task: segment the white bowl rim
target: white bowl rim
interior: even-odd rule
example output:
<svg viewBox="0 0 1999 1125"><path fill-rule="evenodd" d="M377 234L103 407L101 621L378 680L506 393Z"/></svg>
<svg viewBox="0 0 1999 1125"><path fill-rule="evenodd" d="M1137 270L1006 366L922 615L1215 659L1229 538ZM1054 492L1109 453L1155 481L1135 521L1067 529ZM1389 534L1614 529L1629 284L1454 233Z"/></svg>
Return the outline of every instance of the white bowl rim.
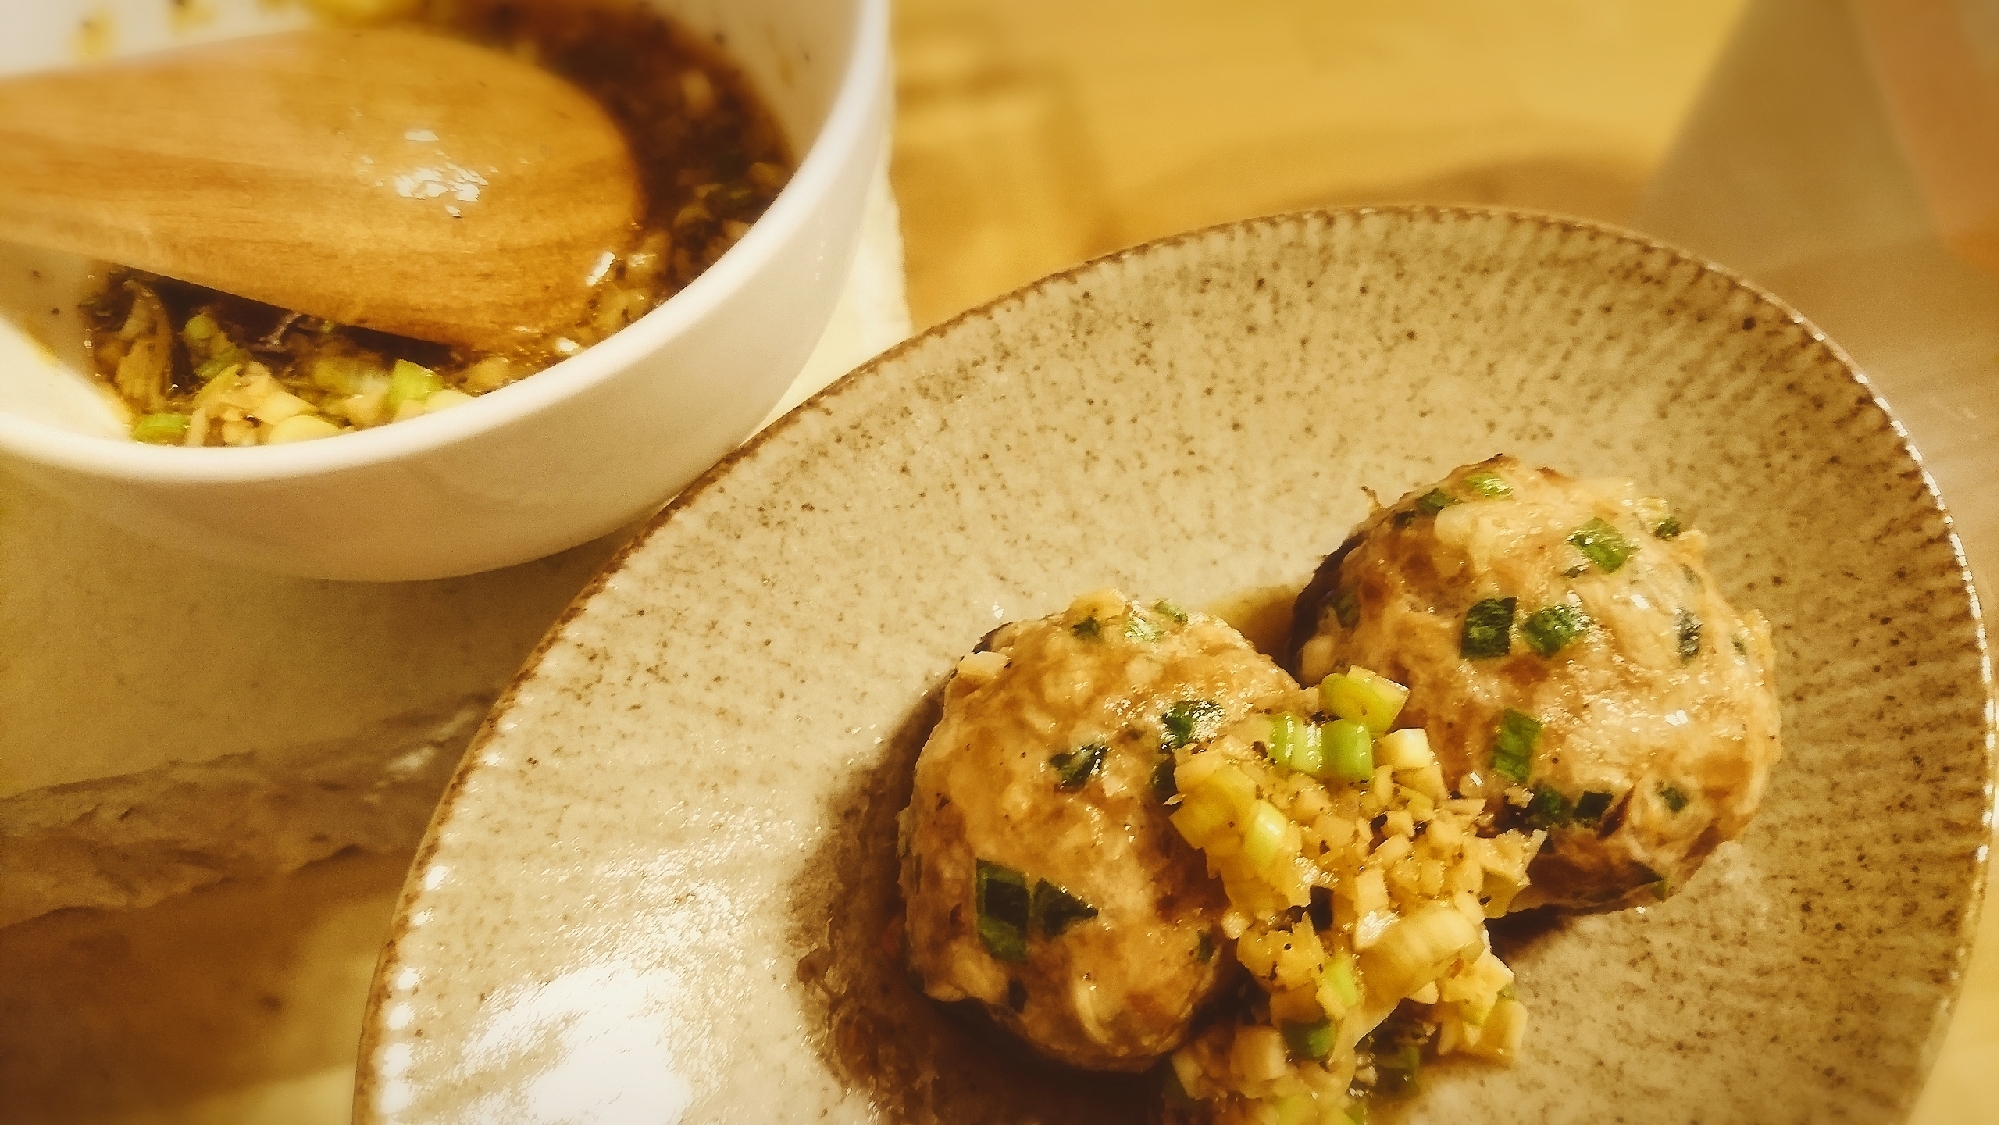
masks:
<svg viewBox="0 0 1999 1125"><path fill-rule="evenodd" d="M118 437L87 435L0 410L0 449L18 457L96 477L133 479L163 483L245 483L294 479L387 462L440 449L518 421L595 386L711 313L727 296L747 283L804 227L813 208L839 181L845 157L875 128L889 74L888 0L856 0L856 21L832 104L798 167L770 207L732 247L681 291L611 337L516 383L446 411L320 441L237 448L189 448L155 446Z"/></svg>

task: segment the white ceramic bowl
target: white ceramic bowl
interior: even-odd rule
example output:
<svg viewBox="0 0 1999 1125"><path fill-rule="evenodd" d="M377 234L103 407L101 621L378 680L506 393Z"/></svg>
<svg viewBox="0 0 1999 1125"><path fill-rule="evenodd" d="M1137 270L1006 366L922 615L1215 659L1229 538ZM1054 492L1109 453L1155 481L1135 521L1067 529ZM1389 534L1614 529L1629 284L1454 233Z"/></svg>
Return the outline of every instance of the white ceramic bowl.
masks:
<svg viewBox="0 0 1999 1125"><path fill-rule="evenodd" d="M130 442L86 378L75 307L87 262L0 244L0 451L19 476L143 535L221 560L314 577L397 581L469 573L536 558L604 534L658 505L748 435L794 379L827 322L857 244L867 189L884 140L888 89L887 0L648 0L698 32L718 36L774 110L801 161L797 173L762 219L717 263L679 294L616 336L548 370L450 411L316 442L241 449L160 448ZM84 20L95 15L117 54L295 25L303 18L294 6L271 10L257 0L211 0L215 18L196 28L176 27L167 0L0 0L9 34L0 41L0 74L73 62Z"/></svg>

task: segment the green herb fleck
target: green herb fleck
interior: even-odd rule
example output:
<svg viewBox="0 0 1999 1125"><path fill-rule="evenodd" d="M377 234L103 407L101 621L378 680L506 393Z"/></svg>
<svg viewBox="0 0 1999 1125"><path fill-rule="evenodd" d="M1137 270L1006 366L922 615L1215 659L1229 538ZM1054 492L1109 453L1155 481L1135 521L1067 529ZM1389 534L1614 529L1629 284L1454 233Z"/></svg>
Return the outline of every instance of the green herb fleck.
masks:
<svg viewBox="0 0 1999 1125"><path fill-rule="evenodd" d="M1558 603L1539 610L1528 616L1522 624L1522 635L1536 652L1545 657L1553 655L1585 632L1591 624L1591 620L1579 607L1565 603Z"/></svg>
<svg viewBox="0 0 1999 1125"><path fill-rule="evenodd" d="M1407 1096L1418 1091L1421 1066L1421 1051L1418 1043L1410 1042L1401 1045L1389 1053L1377 1053L1374 1058L1377 1075L1375 1092L1391 1096Z"/></svg>
<svg viewBox="0 0 1999 1125"><path fill-rule="evenodd" d="M1024 877L1019 871L979 858L975 873L975 904L978 934L990 953L998 959L1017 962L1026 960L1026 941L1030 912L1030 894Z"/></svg>
<svg viewBox="0 0 1999 1125"><path fill-rule="evenodd" d="M1683 810L1688 803L1689 799L1680 789L1670 785L1661 785L1658 791L1660 798L1670 811L1676 814Z"/></svg>
<svg viewBox="0 0 1999 1125"><path fill-rule="evenodd" d="M1530 775L1533 752L1543 724L1530 715L1508 708L1503 714L1496 732L1493 759L1493 770L1517 782L1524 783Z"/></svg>
<svg viewBox="0 0 1999 1125"><path fill-rule="evenodd" d="M1161 722L1163 730L1162 749L1170 751L1213 736L1225 716L1225 712L1219 704L1205 700L1184 700L1175 703L1162 714Z"/></svg>
<svg viewBox="0 0 1999 1125"><path fill-rule="evenodd" d="M248 353L233 348L214 354L195 369L195 376L205 383L234 367L240 367L249 360Z"/></svg>
<svg viewBox="0 0 1999 1125"><path fill-rule="evenodd" d="M1606 573L1614 572L1623 566L1636 549L1611 524L1600 518L1592 518L1569 536L1568 541L1579 549L1589 560Z"/></svg>
<svg viewBox="0 0 1999 1125"><path fill-rule="evenodd" d="M1155 623L1136 613L1131 613L1126 619L1123 631L1126 638L1143 643L1147 643L1158 640L1163 634L1163 630Z"/></svg>
<svg viewBox="0 0 1999 1125"><path fill-rule="evenodd" d="M1464 480L1464 485L1482 497L1491 498L1502 498L1510 496L1512 492L1510 485L1502 478L1490 471L1478 471L1467 476Z"/></svg>
<svg viewBox="0 0 1999 1125"><path fill-rule="evenodd" d="M1654 537L1663 540L1671 540L1676 538L1682 533L1683 529L1678 517L1669 515L1657 523L1652 530Z"/></svg>
<svg viewBox="0 0 1999 1125"><path fill-rule="evenodd" d="M1417 509L1425 515L1436 515L1446 508L1460 503L1458 498L1440 488L1432 490L1416 501Z"/></svg>
<svg viewBox="0 0 1999 1125"><path fill-rule="evenodd" d="M1162 758L1156 766L1151 778L1151 786L1157 798L1163 803L1177 794L1174 759L1169 755Z"/></svg>
<svg viewBox="0 0 1999 1125"><path fill-rule="evenodd" d="M1058 937L1073 924L1096 917L1099 913L1096 908L1043 878L1037 882L1032 895L1031 911L1036 925L1044 935L1051 938Z"/></svg>
<svg viewBox="0 0 1999 1125"><path fill-rule="evenodd" d="M1205 931L1200 935L1196 948L1195 955L1197 960L1204 964L1211 961L1215 952L1215 947L1211 935Z"/></svg>
<svg viewBox="0 0 1999 1125"><path fill-rule="evenodd" d="M1699 656L1702 624L1699 618L1690 611L1681 609L1675 617L1675 628L1678 654L1682 661L1689 661Z"/></svg>
<svg viewBox="0 0 1999 1125"><path fill-rule="evenodd" d="M1587 791L1574 803L1573 818L1577 823L1591 825L1598 823L1614 799L1613 794L1605 791Z"/></svg>
<svg viewBox="0 0 1999 1125"><path fill-rule="evenodd" d="M1748 648L1746 640L1740 636L1735 636L1731 638L1731 645L1738 655L1748 656Z"/></svg>
<svg viewBox="0 0 1999 1125"><path fill-rule="evenodd" d="M1322 1059L1331 1053L1334 1042L1334 1026L1330 1019L1322 1018L1312 1023L1284 1022L1280 1028L1291 1055L1295 1059Z"/></svg>
<svg viewBox="0 0 1999 1125"><path fill-rule="evenodd" d="M1187 612L1171 600L1161 599L1155 603L1153 607L1154 611L1178 624L1186 624L1189 619Z"/></svg>
<svg viewBox="0 0 1999 1125"><path fill-rule="evenodd" d="M1505 656L1510 650L1511 629L1518 599L1508 597L1482 600L1473 605L1465 615L1461 636L1461 655L1470 660Z"/></svg>
<svg viewBox="0 0 1999 1125"><path fill-rule="evenodd" d="M1059 789L1066 791L1080 790L1101 767L1109 748L1103 743L1094 743L1051 756L1048 764L1056 771Z"/></svg>
<svg viewBox="0 0 1999 1125"><path fill-rule="evenodd" d="M1533 828L1553 828L1567 825L1572 817L1570 801L1559 791L1546 785L1536 786L1527 810L1527 820Z"/></svg>
<svg viewBox="0 0 1999 1125"><path fill-rule="evenodd" d="M1072 634L1080 639L1087 641L1095 641L1101 637L1101 625L1096 617L1093 615L1071 626Z"/></svg>
<svg viewBox="0 0 1999 1125"><path fill-rule="evenodd" d="M174 412L162 412L143 415L132 425L131 436L136 441L154 444L169 444L179 442L184 436L190 424L190 417L186 414Z"/></svg>
<svg viewBox="0 0 1999 1125"><path fill-rule="evenodd" d="M1352 591L1342 592L1334 604L1335 616L1341 626L1350 629L1359 622L1360 612L1357 597Z"/></svg>
<svg viewBox="0 0 1999 1125"><path fill-rule="evenodd" d="M1394 512L1391 521L1394 527L1399 529L1405 527L1415 519L1417 513L1412 509L1402 509Z"/></svg>

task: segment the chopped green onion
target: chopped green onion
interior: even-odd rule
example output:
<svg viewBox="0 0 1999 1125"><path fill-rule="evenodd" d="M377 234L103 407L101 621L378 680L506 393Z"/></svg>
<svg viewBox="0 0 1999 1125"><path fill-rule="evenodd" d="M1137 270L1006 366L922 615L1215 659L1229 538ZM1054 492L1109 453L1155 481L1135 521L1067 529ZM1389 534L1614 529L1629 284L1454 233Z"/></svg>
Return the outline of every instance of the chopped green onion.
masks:
<svg viewBox="0 0 1999 1125"><path fill-rule="evenodd" d="M155 444L169 444L178 442L184 437L190 422L189 416L183 413L163 412L143 415L132 425L131 436L136 441Z"/></svg>
<svg viewBox="0 0 1999 1125"><path fill-rule="evenodd" d="M1510 651L1510 635L1518 599L1507 597L1480 600L1466 611L1461 634L1461 655L1469 659L1480 659L1504 656Z"/></svg>
<svg viewBox="0 0 1999 1125"><path fill-rule="evenodd" d="M1108 749L1104 743L1094 743L1065 752L1056 754L1049 759L1049 765L1057 772L1059 788L1065 791L1074 791L1082 788L1101 767Z"/></svg>
<svg viewBox="0 0 1999 1125"><path fill-rule="evenodd" d="M1417 508L1425 515L1435 515L1448 507L1460 503L1458 498L1439 488L1434 489L1416 501Z"/></svg>
<svg viewBox="0 0 1999 1125"><path fill-rule="evenodd" d="M1568 824L1571 818L1571 804L1562 793L1551 787L1542 785L1536 787L1527 810L1527 819L1530 825L1537 828L1559 827Z"/></svg>
<svg viewBox="0 0 1999 1125"><path fill-rule="evenodd" d="M1683 609L1678 612L1675 619L1675 628L1678 654L1682 661L1690 661L1699 655L1702 624L1699 618L1691 612Z"/></svg>
<svg viewBox="0 0 1999 1125"><path fill-rule="evenodd" d="M1213 736L1225 715L1223 708L1215 702L1204 700L1187 700L1174 703L1161 717L1163 731L1162 750L1174 750Z"/></svg>
<svg viewBox="0 0 1999 1125"><path fill-rule="evenodd" d="M1678 517L1669 515L1657 523L1652 530L1654 537L1663 540L1672 540L1681 534L1683 529Z"/></svg>
<svg viewBox="0 0 1999 1125"><path fill-rule="evenodd" d="M1156 796L1163 802L1174 796L1177 792L1174 770L1175 762L1171 756L1165 756L1156 766L1151 779L1151 785Z"/></svg>
<svg viewBox="0 0 1999 1125"><path fill-rule="evenodd" d="M1268 866L1279 853L1289 821L1282 812L1268 802L1258 799L1254 804L1243 833L1242 856L1251 867L1259 870Z"/></svg>
<svg viewBox="0 0 1999 1125"><path fill-rule="evenodd" d="M1018 962L1026 960L1026 942L1030 913L1030 894L1024 877L1019 871L979 858L975 873L975 904L978 934L990 953L1001 960Z"/></svg>
<svg viewBox="0 0 1999 1125"><path fill-rule="evenodd" d="M246 353L231 347L215 354L196 368L194 373L198 379L207 382L235 367L239 367L249 359Z"/></svg>
<svg viewBox="0 0 1999 1125"><path fill-rule="evenodd" d="M1280 1027L1290 1053L1296 1059L1323 1059L1330 1053L1334 1044L1334 1024L1328 1019L1322 1018L1312 1023L1284 1022Z"/></svg>
<svg viewBox="0 0 1999 1125"><path fill-rule="evenodd" d="M1351 591L1345 591L1340 594L1333 607L1336 618L1342 627L1351 629L1359 622L1360 611L1356 595Z"/></svg>
<svg viewBox="0 0 1999 1125"><path fill-rule="evenodd" d="M1569 536L1567 541L1575 546L1602 571L1609 573L1620 569L1635 550L1634 546L1619 533L1614 526L1601 518L1592 518Z"/></svg>
<svg viewBox="0 0 1999 1125"><path fill-rule="evenodd" d="M1345 718L1335 720L1322 728L1323 771L1350 782L1365 782L1371 778L1375 768L1371 735L1366 727L1358 722Z"/></svg>
<svg viewBox="0 0 1999 1125"><path fill-rule="evenodd" d="M1287 712L1272 716L1272 738L1271 757L1295 771L1315 775L1323 768L1322 732L1320 727L1307 720L1302 720Z"/></svg>
<svg viewBox="0 0 1999 1125"><path fill-rule="evenodd" d="M1368 1104L1363 1098L1355 1097L1348 1105L1345 1111L1345 1115L1351 1125L1368 1125Z"/></svg>
<svg viewBox="0 0 1999 1125"><path fill-rule="evenodd" d="M1297 719L1287 711L1269 716L1270 732L1267 753L1272 762L1279 765L1289 765L1291 749L1296 736Z"/></svg>
<svg viewBox="0 0 1999 1125"><path fill-rule="evenodd" d="M1101 626L1097 618L1093 615L1071 626L1071 633L1079 639L1087 641L1094 641L1099 639L1101 635Z"/></svg>
<svg viewBox="0 0 1999 1125"><path fill-rule="evenodd" d="M1585 632L1591 624L1591 620L1579 607L1566 603L1558 603L1536 611L1525 619L1521 627L1522 635L1536 652L1545 657L1553 655Z"/></svg>
<svg viewBox="0 0 1999 1125"><path fill-rule="evenodd" d="M200 343L209 339L218 331L219 325L214 319L205 313L197 313L186 321L183 328L183 338L190 343Z"/></svg>
<svg viewBox="0 0 1999 1125"><path fill-rule="evenodd" d="M1074 923L1094 918L1098 915L1098 909L1043 878L1037 882L1032 895L1031 910L1035 923L1044 935L1051 938L1058 937Z"/></svg>
<svg viewBox="0 0 1999 1125"><path fill-rule="evenodd" d="M1490 471L1481 471L1468 475L1464 480L1464 485L1482 497L1491 498L1503 498L1511 495L1512 489L1503 478Z"/></svg>
<svg viewBox="0 0 1999 1125"><path fill-rule="evenodd" d="M1575 803L1573 811L1574 820L1578 823L1587 824L1597 824L1608 809L1614 798L1612 793L1601 791L1586 791Z"/></svg>
<svg viewBox="0 0 1999 1125"><path fill-rule="evenodd" d="M1543 725L1536 718L1516 710L1507 709L1503 714L1495 736L1493 759L1493 770L1517 782L1524 783L1530 777L1533 752Z"/></svg>
<svg viewBox="0 0 1999 1125"><path fill-rule="evenodd" d="M1134 612L1127 616L1123 630L1125 637L1132 640L1142 642L1150 642L1158 640L1163 634L1163 630L1156 624Z"/></svg>
<svg viewBox="0 0 1999 1125"><path fill-rule="evenodd" d="M1316 777L1321 776L1325 770L1323 727L1308 722L1302 726L1299 742L1292 747L1291 766L1294 770Z"/></svg>
<svg viewBox="0 0 1999 1125"><path fill-rule="evenodd" d="M1359 1006L1361 995L1354 973L1353 958L1351 954L1339 953L1328 958L1324 978L1332 987L1335 995L1346 1008L1351 1009Z"/></svg>
<svg viewBox="0 0 1999 1125"><path fill-rule="evenodd" d="M1345 673L1329 675L1321 684L1321 705L1339 718L1360 722L1373 734L1379 735L1387 731L1399 715L1409 693L1407 688L1367 669L1355 666Z"/></svg>
<svg viewBox="0 0 1999 1125"><path fill-rule="evenodd" d="M1670 785L1661 785L1658 791L1660 798L1670 811L1676 814L1684 809L1689 802L1688 797L1679 789Z"/></svg>
<svg viewBox="0 0 1999 1125"><path fill-rule="evenodd" d="M387 396L387 409L393 413L401 403L408 401L420 402L443 388L443 380L430 369L403 359L398 359L392 368Z"/></svg>
<svg viewBox="0 0 1999 1125"><path fill-rule="evenodd" d="M1187 612L1171 600L1162 599L1154 604L1153 609L1157 612L1178 624L1186 624L1189 619Z"/></svg>
<svg viewBox="0 0 1999 1125"><path fill-rule="evenodd" d="M1417 1089L1421 1066L1421 1056L1419 1044L1412 1042L1401 1044L1392 1054L1376 1054L1374 1061L1377 1072L1376 1091L1384 1094L1399 1095L1412 1093Z"/></svg>

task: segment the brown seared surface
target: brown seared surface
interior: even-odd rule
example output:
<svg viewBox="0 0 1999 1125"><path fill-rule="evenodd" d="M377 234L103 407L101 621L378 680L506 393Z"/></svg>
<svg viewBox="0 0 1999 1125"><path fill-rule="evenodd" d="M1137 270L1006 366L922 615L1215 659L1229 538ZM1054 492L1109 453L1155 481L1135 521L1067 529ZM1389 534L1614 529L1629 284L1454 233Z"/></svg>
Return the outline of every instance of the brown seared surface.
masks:
<svg viewBox="0 0 1999 1125"><path fill-rule="evenodd" d="M1152 781L1162 756L1163 714L1178 702L1207 701L1223 709L1216 725L1245 717L1256 700L1295 687L1287 675L1225 624L1196 614L1179 623L1172 613L1129 606L1113 591L1080 598L1065 614L1001 628L961 666L946 688L942 717L919 756L910 806L904 816L901 886L906 899L909 955L930 996L942 1000L977 999L1001 1024L1053 1059L1093 1069L1140 1070L1185 1039L1197 1010L1219 990L1231 959L1217 921L1226 901L1200 856L1174 833ZM979 859L1020 871L1031 886L1044 879L1099 911L1053 936L1031 931L1024 961L998 959L978 933L973 883ZM1095 744L1106 747L1102 767L1074 790L1063 790L1051 757ZM1133 615L1147 624L1126 630Z"/></svg>
<svg viewBox="0 0 1999 1125"><path fill-rule="evenodd" d="M1780 752L1769 629L1758 613L1739 614L1725 602L1703 563L1704 535L1693 529L1657 534L1669 510L1623 481L1579 481L1500 458L1457 470L1436 487L1455 502L1439 507L1428 487L1377 513L1328 562L1301 602L1293 665L1305 683L1357 663L1411 688L1405 720L1425 726L1451 785L1551 830L1519 905L1617 906L1678 889L1716 845L1745 829ZM1496 732L1509 709L1542 723L1524 785L1494 771ZM1515 612L1504 654L1468 657L1464 649L1466 615L1483 600L1514 598ZM1579 611L1589 622L1573 640L1548 656L1536 650L1523 627L1531 614L1559 603ZM1570 540L1592 518L1610 523L1633 550L1622 564L1607 572ZM1505 497L1483 497L1467 478L1493 473L1511 489ZM1603 813L1578 822L1572 809L1591 792ZM1336 610L1348 596L1346 626Z"/></svg>

